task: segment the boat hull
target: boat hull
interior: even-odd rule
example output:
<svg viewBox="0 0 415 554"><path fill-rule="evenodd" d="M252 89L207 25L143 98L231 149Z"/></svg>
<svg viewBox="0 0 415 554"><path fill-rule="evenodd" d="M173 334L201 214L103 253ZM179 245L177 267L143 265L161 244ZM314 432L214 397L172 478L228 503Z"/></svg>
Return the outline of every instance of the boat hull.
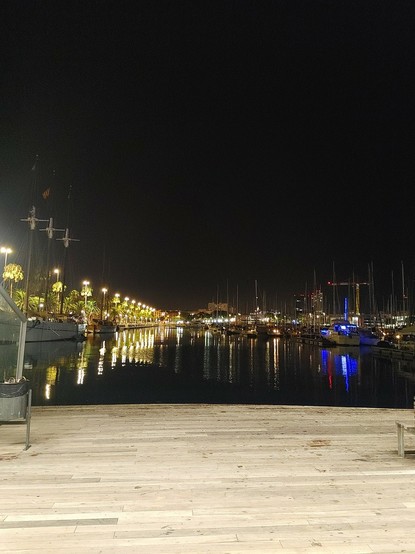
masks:
<svg viewBox="0 0 415 554"><path fill-rule="evenodd" d="M61 341L68 340L80 340L84 332L83 325L75 322L61 321L50 321L37 319L35 320L28 320L26 330L26 343L39 342Z"/></svg>
<svg viewBox="0 0 415 554"><path fill-rule="evenodd" d="M334 345L345 346L359 346L360 344L360 336L354 336L340 334L336 335L332 334L324 337L325 339Z"/></svg>
<svg viewBox="0 0 415 554"><path fill-rule="evenodd" d="M360 345L367 346L377 346L381 340L379 337L375 336L369 336L361 335L360 338Z"/></svg>
<svg viewBox="0 0 415 554"><path fill-rule="evenodd" d="M118 325L103 324L95 323L93 324L88 324L87 328L87 332L89 333L96 334L112 334L116 333L118 329Z"/></svg>
<svg viewBox="0 0 415 554"><path fill-rule="evenodd" d="M365 346L377 346L379 342L381 342L384 338L380 331L375 328L367 327L362 327L358 328L360 339L360 345Z"/></svg>

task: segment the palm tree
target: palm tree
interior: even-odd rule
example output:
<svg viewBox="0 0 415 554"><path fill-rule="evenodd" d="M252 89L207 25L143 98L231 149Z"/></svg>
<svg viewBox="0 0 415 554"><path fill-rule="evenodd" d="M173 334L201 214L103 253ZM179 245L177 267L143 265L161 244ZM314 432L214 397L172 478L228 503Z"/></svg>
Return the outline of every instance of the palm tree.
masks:
<svg viewBox="0 0 415 554"><path fill-rule="evenodd" d="M83 307L83 301L80 292L74 288L64 299L64 304L63 309L64 313L68 314L70 313L79 315L82 311Z"/></svg>
<svg viewBox="0 0 415 554"><path fill-rule="evenodd" d="M13 297L13 282L16 283L23 280L24 277L22 267L18 264L10 263L5 266L3 273L3 278L5 281L8 280L10 281L10 297Z"/></svg>
<svg viewBox="0 0 415 554"><path fill-rule="evenodd" d="M21 289L16 289L14 293L14 297L13 299L18 308L23 311L25 307L25 302L26 292ZM30 311L34 311L38 309L40 298L33 296L29 297L28 307Z"/></svg>
<svg viewBox="0 0 415 554"><path fill-rule="evenodd" d="M54 293L55 297L55 303L56 307L54 311L58 312L59 311L60 303L60 296L62 293L63 283L60 281L56 281L52 286L52 292Z"/></svg>

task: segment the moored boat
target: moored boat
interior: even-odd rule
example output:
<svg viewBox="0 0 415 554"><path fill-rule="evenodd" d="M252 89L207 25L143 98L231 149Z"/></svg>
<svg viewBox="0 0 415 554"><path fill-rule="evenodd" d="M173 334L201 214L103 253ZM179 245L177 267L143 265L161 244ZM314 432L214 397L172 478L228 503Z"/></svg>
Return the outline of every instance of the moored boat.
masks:
<svg viewBox="0 0 415 554"><path fill-rule="evenodd" d="M279 327L275 326L268 326L267 330L266 331L266 336L269 337L280 337L284 336L284 334Z"/></svg>
<svg viewBox="0 0 415 554"><path fill-rule="evenodd" d="M27 321L26 334L26 343L39 342L44 342L70 340L82 340L85 336L85 325L69 319L65 320L58 320L44 319L36 317L29 317Z"/></svg>
<svg viewBox="0 0 415 554"><path fill-rule="evenodd" d="M282 335L281 329L276 325L274 324L268 323L264 323L266 324L257 324L256 327L257 331L259 335L265 337L265 338L271 336L277 337Z"/></svg>
<svg viewBox="0 0 415 554"><path fill-rule="evenodd" d="M380 342L384 339L379 332L371 328L367 327L358 327L358 331L360 338L360 345L365 346L377 346L379 342Z"/></svg>
<svg viewBox="0 0 415 554"><path fill-rule="evenodd" d="M100 334L111 334L115 333L118 329L118 325L108 320L93 319L87 326L87 333Z"/></svg>
<svg viewBox="0 0 415 554"><path fill-rule="evenodd" d="M258 336L258 331L256 327L250 327L244 331L244 334L249 338L257 338Z"/></svg>
<svg viewBox="0 0 415 554"><path fill-rule="evenodd" d="M327 327L323 327L320 332L321 336L327 341L333 345L350 346L360 346L360 337L357 325L352 323L348 320L335 320Z"/></svg>
<svg viewBox="0 0 415 554"><path fill-rule="evenodd" d="M243 334L243 328L242 326L234 325L229 325L231 326L227 327L226 332L227 335L240 335L242 332Z"/></svg>
<svg viewBox="0 0 415 554"><path fill-rule="evenodd" d="M415 351L415 325L409 325L396 331L395 335L395 339L399 348L398 349Z"/></svg>

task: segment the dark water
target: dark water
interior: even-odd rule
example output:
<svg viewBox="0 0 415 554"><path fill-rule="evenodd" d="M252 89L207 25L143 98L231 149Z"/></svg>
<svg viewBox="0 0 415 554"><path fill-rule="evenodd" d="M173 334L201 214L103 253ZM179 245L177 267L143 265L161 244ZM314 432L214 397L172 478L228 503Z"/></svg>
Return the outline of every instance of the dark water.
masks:
<svg viewBox="0 0 415 554"><path fill-rule="evenodd" d="M89 336L85 342L65 342L26 344L24 376L31 381L33 392L32 405L71 405L137 403L223 403L413 408L415 368L408 361L390 360L376 357L369 348L344 347L324 348L300 344L290 339L264 338L253 339L215 334L204 330L151 328L129 331L103 338Z"/></svg>

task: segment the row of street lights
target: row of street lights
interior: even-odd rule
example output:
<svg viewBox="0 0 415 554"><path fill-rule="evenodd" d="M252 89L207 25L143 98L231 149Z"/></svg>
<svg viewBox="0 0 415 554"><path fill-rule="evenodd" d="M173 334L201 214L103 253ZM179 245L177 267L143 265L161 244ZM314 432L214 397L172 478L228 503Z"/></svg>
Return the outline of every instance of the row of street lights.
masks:
<svg viewBox="0 0 415 554"><path fill-rule="evenodd" d="M121 304L121 301L123 306L127 307L130 301L133 311L136 307L139 309L148 310L154 313L155 309L133 299L131 300L127 295L122 302L120 293L114 293L114 297L113 301L115 305ZM82 283L83 287L82 288L81 295L84 296L85 312L87 308L87 300L89 296L92 296L92 289L90 286L90 281L84 280ZM106 296L109 290L105 287L101 289L101 294L100 319L103 320L104 310L106 313Z"/></svg>
<svg viewBox="0 0 415 554"><path fill-rule="evenodd" d="M85 312L87 307L87 301L88 297L92 296L92 290L89 285L91 283L87 280L83 280L83 287L81 293L84 297L85 307ZM0 253L4 255L4 266L3 271L5 270L7 263L8 255L13 252L11 248L4 246L0 246ZM105 287L101 289L102 298L101 296L101 319L102 319L104 307L105 307L105 300L108 289ZM59 280L60 272L60 268L56 268L52 271L56 276L56 284ZM114 296L117 304L120 302L120 294L116 292ZM144 309L150 308L144 304L138 302L136 307L140 307ZM124 302L129 303L129 297L125 297ZM134 306L136 302L135 300L130 301Z"/></svg>

